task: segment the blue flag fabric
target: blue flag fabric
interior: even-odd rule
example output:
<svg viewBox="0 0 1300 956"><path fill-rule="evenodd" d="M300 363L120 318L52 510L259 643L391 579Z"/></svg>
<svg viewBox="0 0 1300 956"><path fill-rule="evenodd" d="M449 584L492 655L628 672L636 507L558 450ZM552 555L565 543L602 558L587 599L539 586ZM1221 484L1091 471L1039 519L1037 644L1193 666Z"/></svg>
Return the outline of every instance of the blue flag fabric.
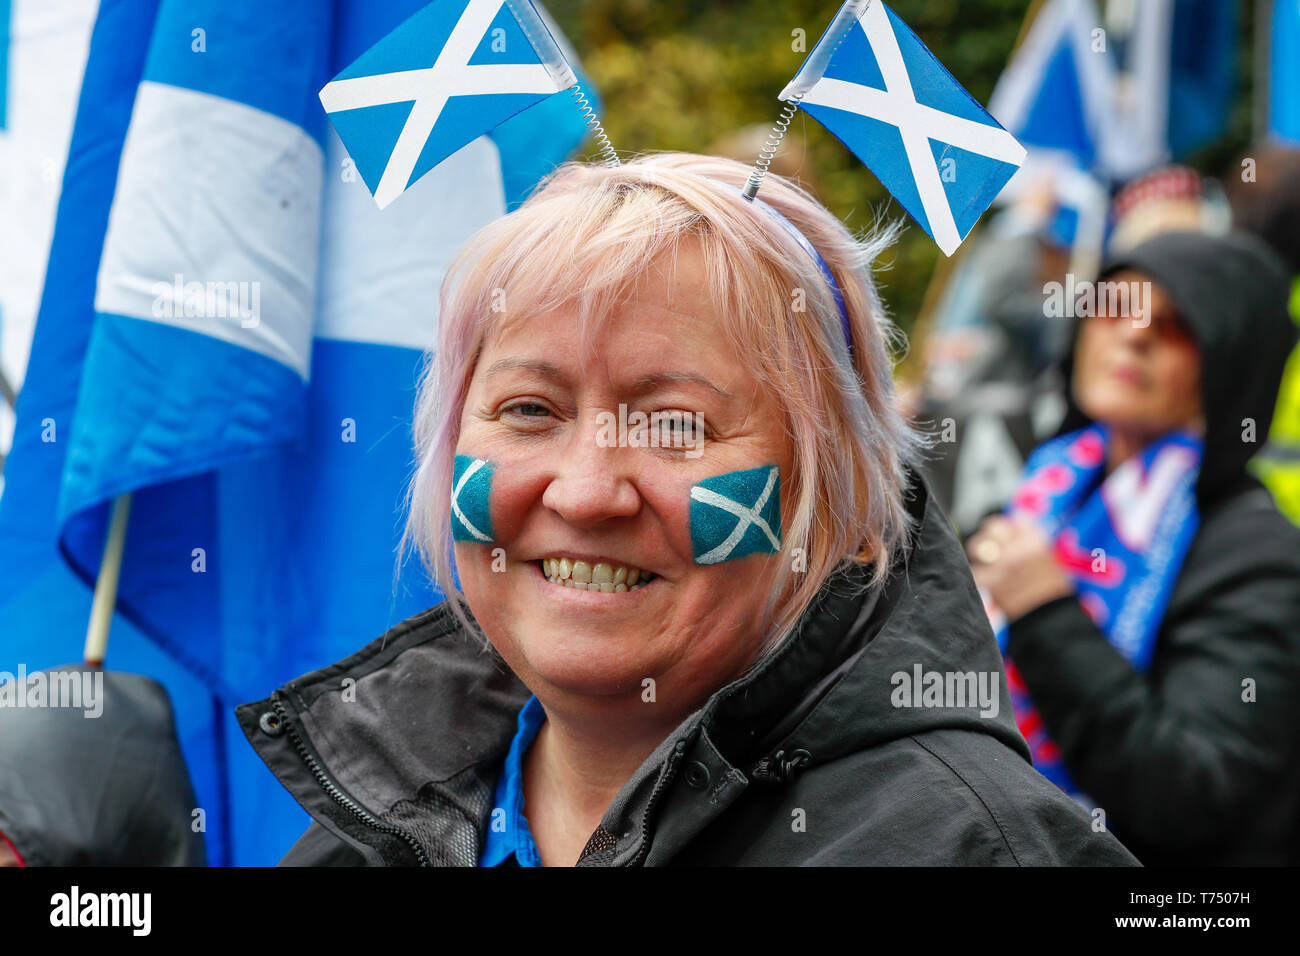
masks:
<svg viewBox="0 0 1300 956"><path fill-rule="evenodd" d="M1181 160L1220 137L1227 128L1236 92L1237 51L1240 32L1240 5L1233 0L1169 0L1173 7L1167 28L1164 23L1153 24L1151 29L1168 30L1168 110L1162 130L1171 159ZM1288 48L1287 60L1293 62L1296 45ZM1139 82L1146 83L1138 66ZM1292 3L1293 9L1300 9L1300 3Z"/></svg>
<svg viewBox="0 0 1300 956"><path fill-rule="evenodd" d="M1275 0L1272 23L1272 42L1270 62L1271 78L1269 98L1270 112L1270 132L1277 137L1300 146L1300 54L1300 0Z"/></svg>
<svg viewBox="0 0 1300 956"><path fill-rule="evenodd" d="M387 206L413 182L480 135L550 95L573 85L575 79L529 0L437 0L408 19L352 63L320 91L320 100L381 209Z"/></svg>
<svg viewBox="0 0 1300 956"><path fill-rule="evenodd" d="M1028 147L1066 153L1085 169L1102 164L1102 142L1114 120L1114 64L1109 54L1097 48L1100 18L1093 0L1049 0L1037 15L1024 40L1009 63L991 97L990 110Z"/></svg>
<svg viewBox="0 0 1300 956"><path fill-rule="evenodd" d="M79 659L111 501L125 491L134 494L107 666L152 675L170 690L213 864L274 864L309 822L246 744L230 710L283 682L343 656L440 597L417 566L396 564L405 483L412 466L410 423L417 379L435 334L437 291L448 258L476 228L505 212L585 138L586 125L566 95L557 93L474 141L411 187L407 201L381 215L316 99L323 82L424 6L419 0L291 0L273 5L246 0L103 0L93 35L0 510L0 671L51 666Z"/></svg>
<svg viewBox="0 0 1300 956"><path fill-rule="evenodd" d="M9 35L12 9L10 0L0 0L0 130L4 129L7 121L8 83L9 68L8 63L10 42Z"/></svg>
<svg viewBox="0 0 1300 956"><path fill-rule="evenodd" d="M1025 149L959 84L907 26L883 2L847 2L780 98L800 97L800 105L856 154L948 256L952 254L1024 160Z"/></svg>
<svg viewBox="0 0 1300 956"><path fill-rule="evenodd" d="M1239 18L1234 0L1145 0L1136 7L1131 28L1123 38L1104 27L1098 6L1093 0L1048 0L1035 16L1023 41L1000 79L989 104L993 114L1030 149L1068 154L1076 164L1108 180L1124 182L1172 159L1178 160L1220 135L1227 125L1233 98Z"/></svg>

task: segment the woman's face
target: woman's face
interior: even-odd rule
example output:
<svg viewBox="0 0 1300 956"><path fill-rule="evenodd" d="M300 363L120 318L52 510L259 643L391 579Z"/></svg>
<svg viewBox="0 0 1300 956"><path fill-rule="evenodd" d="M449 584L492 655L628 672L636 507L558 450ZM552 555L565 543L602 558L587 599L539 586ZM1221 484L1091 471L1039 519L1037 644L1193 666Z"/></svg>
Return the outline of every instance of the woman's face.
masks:
<svg viewBox="0 0 1300 956"><path fill-rule="evenodd" d="M1097 307L1096 314L1082 321L1076 352L1074 378L1074 397L1081 410L1093 419L1147 440L1197 423L1201 417L1199 350L1161 287L1139 272L1121 271L1105 280L1126 293L1115 300L1116 308ZM1099 303L1108 296L1098 294Z"/></svg>
<svg viewBox="0 0 1300 956"><path fill-rule="evenodd" d="M512 670L537 693L643 698L646 678L653 679L655 700L697 707L713 690L742 673L761 643L760 617L780 556L758 553L712 565L695 565L690 524L691 486L724 473L778 464L783 497L791 474L792 451L777 408L725 342L711 309L698 245L682 243L674 266L668 258L646 274L583 353L576 325L564 309L531 317L488 341L476 365L462 417L457 452L493 463L490 509L495 540L489 544L456 542L455 550L462 588L477 621ZM686 448L611 446L608 422L619 417L622 404L625 418L665 412L704 417L703 443ZM604 564L617 582L620 568L636 569L649 583L627 591L581 590L548 581L544 561L584 562L598 579Z"/></svg>

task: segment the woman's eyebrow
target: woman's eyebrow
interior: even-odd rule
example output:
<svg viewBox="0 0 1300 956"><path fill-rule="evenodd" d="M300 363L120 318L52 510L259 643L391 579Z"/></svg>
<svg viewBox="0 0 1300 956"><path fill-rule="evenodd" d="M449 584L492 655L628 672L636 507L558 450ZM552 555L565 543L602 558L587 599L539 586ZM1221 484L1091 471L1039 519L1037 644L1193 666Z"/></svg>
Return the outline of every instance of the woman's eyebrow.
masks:
<svg viewBox="0 0 1300 956"><path fill-rule="evenodd" d="M674 385L691 384L706 387L725 400L731 400L733 396L702 375L691 372L656 372L638 377L628 387L629 393L640 397L659 389ZM510 357L497 360L488 367L484 375L489 378L499 373L513 371L531 372L562 385L569 385L568 375L556 365L540 360Z"/></svg>
<svg viewBox="0 0 1300 956"><path fill-rule="evenodd" d="M700 374L683 372L658 372L639 377L630 384L629 393L640 396L667 386L685 384L694 384L703 386L711 390L724 399L729 400L734 397Z"/></svg>
<svg viewBox="0 0 1300 956"><path fill-rule="evenodd" d="M485 372L485 379L501 372L512 371L529 371L549 380L562 384L567 384L568 380L564 372L557 366L549 362L519 358L505 358L493 362Z"/></svg>

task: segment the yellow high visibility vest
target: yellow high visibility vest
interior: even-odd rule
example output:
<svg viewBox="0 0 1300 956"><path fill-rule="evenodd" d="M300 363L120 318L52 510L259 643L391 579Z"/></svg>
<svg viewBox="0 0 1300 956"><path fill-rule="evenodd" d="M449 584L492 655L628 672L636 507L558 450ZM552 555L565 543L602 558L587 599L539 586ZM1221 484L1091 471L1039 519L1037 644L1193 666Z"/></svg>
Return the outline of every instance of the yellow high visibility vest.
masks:
<svg viewBox="0 0 1300 956"><path fill-rule="evenodd" d="M1289 356L1279 390L1278 400L1267 444L1250 462L1251 471L1269 488L1279 509L1294 523L1300 526L1300 344ZM1296 277L1290 302L1290 311L1293 319L1300 325L1300 277Z"/></svg>

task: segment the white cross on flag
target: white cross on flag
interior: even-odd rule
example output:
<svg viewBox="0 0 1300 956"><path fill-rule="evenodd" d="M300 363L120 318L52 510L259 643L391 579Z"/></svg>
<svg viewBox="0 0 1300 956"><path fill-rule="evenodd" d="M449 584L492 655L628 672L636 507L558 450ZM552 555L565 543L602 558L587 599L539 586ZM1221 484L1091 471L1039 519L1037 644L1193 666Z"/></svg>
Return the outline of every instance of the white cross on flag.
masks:
<svg viewBox="0 0 1300 956"><path fill-rule="evenodd" d="M947 254L951 255L1025 159L1025 149L958 83L909 28L881 0L849 0L781 96L782 101L803 94L799 106L825 126L871 169L880 181Z"/></svg>
<svg viewBox="0 0 1300 956"><path fill-rule="evenodd" d="M381 209L441 161L512 116L577 82L574 74L530 0L436 0L401 24L320 90L320 99L362 178Z"/></svg>

